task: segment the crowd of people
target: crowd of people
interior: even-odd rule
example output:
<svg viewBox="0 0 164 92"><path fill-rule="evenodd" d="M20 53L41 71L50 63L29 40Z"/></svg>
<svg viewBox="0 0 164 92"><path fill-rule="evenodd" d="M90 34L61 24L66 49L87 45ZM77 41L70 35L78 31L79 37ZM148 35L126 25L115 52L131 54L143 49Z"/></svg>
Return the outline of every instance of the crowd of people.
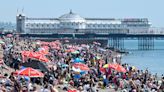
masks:
<svg viewBox="0 0 164 92"><path fill-rule="evenodd" d="M61 42L60 40L54 41L56 47L46 43L53 43L51 42L45 42L37 40L33 40L26 38L22 38L18 36L12 36L8 37L3 35L0 40L5 43L1 43L1 51L3 51L3 62L5 62L1 65L1 69L0 80L0 92L113 92L164 92L164 76L153 75L147 70L140 70L135 67L125 63L121 63L121 54L111 50L103 48L99 42L95 42L88 44L73 44L69 43L69 40ZM15 75L14 72L21 69L23 63L27 62L34 58L29 58L23 59L21 51L31 51L36 52L40 50L44 46L48 46L48 52L45 56L50 61L46 62L43 62L40 60L37 62L42 62L48 70L49 71L44 71L40 70L44 75L44 77L38 77L32 78L34 77ZM121 72L116 70L112 68L104 67L105 64L118 64L125 68L126 72ZM86 66L76 67L77 63ZM7 68L11 68L10 70ZM88 69L83 69L86 68Z"/></svg>

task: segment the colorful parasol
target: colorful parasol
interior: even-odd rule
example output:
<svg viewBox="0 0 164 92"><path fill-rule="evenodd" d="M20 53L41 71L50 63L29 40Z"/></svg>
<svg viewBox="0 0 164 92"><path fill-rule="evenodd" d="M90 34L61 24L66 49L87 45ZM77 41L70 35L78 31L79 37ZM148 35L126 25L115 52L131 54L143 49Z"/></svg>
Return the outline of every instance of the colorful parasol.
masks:
<svg viewBox="0 0 164 92"><path fill-rule="evenodd" d="M102 67L105 68L112 68L117 71L120 72L126 72L126 69L122 66L116 63L117 64L106 64Z"/></svg>
<svg viewBox="0 0 164 92"><path fill-rule="evenodd" d="M90 70L88 66L84 64L80 63L75 63L73 66L73 67L78 68L83 71L89 71Z"/></svg>
<svg viewBox="0 0 164 92"><path fill-rule="evenodd" d="M29 67L30 68L26 68L19 71L16 71L14 74L22 76L35 77L44 77L44 74L37 70Z"/></svg>

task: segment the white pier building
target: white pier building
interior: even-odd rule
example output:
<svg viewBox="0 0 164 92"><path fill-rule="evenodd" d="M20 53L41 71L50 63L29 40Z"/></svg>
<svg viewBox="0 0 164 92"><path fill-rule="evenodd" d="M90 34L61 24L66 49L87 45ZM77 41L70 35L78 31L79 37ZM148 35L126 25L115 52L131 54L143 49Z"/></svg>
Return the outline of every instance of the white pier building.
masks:
<svg viewBox="0 0 164 92"><path fill-rule="evenodd" d="M63 15L58 18L31 18L23 14L19 14L16 16L17 28L17 32L20 33L103 33L101 34L106 33L131 33L135 34L140 33L147 33L151 25L148 20L147 18L126 18L122 19L108 18L86 18L82 17L79 15L71 11L68 13Z"/></svg>

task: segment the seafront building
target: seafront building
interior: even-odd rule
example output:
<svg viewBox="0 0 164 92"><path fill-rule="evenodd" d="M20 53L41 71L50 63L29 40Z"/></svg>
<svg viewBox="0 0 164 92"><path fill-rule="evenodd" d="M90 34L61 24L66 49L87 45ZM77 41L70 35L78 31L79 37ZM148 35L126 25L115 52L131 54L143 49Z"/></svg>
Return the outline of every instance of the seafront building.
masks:
<svg viewBox="0 0 164 92"><path fill-rule="evenodd" d="M147 33L149 29L151 26L151 24L147 18L126 18L122 19L108 18L85 18L71 11L68 13L63 15L58 18L33 18L26 16L25 15L21 13L16 16L17 27L16 28L18 33L30 33L34 34L48 33L52 34L55 33L94 33L110 34L108 33L131 33L135 34L140 33Z"/></svg>

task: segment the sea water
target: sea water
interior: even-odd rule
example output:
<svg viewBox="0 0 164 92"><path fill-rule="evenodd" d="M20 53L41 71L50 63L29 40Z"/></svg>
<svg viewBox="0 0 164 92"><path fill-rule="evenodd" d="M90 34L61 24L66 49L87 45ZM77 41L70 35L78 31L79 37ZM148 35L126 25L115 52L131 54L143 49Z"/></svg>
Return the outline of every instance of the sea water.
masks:
<svg viewBox="0 0 164 92"><path fill-rule="evenodd" d="M156 50L138 50L138 40L125 40L124 46L125 44L125 49L130 53L128 54L123 56L122 58L122 62L127 63L131 65L136 66L136 68L145 70L147 67L149 71L154 74L157 73L159 75L160 75L164 74L164 40L155 40L154 43L155 44L154 49Z"/></svg>

